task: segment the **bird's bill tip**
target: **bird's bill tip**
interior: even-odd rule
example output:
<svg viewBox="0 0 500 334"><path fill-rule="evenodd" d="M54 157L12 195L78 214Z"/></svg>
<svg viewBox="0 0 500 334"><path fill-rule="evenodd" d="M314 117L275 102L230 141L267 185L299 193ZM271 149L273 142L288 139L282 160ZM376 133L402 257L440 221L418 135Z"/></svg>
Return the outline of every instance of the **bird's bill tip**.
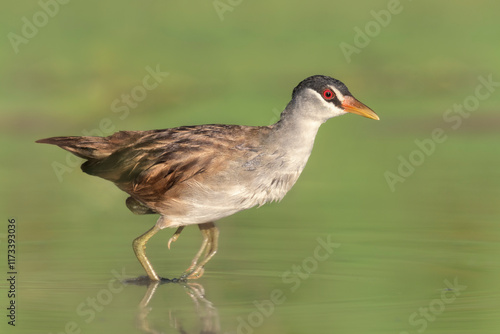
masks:
<svg viewBox="0 0 500 334"><path fill-rule="evenodd" d="M368 107L353 97L351 96L345 96L343 101L342 104L343 109L347 112L360 115L369 118L376 120L380 120L379 116L372 110Z"/></svg>

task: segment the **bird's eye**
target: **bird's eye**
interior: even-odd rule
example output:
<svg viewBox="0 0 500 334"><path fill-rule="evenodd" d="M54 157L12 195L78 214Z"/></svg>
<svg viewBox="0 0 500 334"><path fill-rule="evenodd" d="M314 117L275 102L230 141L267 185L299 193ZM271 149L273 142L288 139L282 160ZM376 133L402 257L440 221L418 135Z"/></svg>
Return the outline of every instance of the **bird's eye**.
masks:
<svg viewBox="0 0 500 334"><path fill-rule="evenodd" d="M325 100L332 100L335 96L334 92L330 89L325 89L323 92L323 96Z"/></svg>

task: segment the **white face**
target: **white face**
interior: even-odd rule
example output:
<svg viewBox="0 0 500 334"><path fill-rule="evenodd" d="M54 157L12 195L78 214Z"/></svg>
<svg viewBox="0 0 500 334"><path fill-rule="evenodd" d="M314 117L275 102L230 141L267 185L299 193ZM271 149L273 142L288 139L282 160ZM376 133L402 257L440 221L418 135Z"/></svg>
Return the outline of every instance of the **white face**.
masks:
<svg viewBox="0 0 500 334"><path fill-rule="evenodd" d="M324 122L330 118L346 114L347 113L341 106L344 100L344 96L339 90L331 86L327 86L321 93L309 88L304 91L303 96L304 100L300 102L304 103L304 107L310 111L306 112L309 116L322 122Z"/></svg>

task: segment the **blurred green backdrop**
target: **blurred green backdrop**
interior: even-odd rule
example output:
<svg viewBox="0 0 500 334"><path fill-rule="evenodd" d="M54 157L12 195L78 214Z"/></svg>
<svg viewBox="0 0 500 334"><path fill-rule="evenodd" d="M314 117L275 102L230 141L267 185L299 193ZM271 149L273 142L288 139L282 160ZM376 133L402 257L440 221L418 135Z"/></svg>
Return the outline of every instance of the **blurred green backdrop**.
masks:
<svg viewBox="0 0 500 334"><path fill-rule="evenodd" d="M2 255L6 251L7 219L14 216L17 222L17 333L85 333L176 331L187 328L196 333L210 317L217 325L212 333L499 333L500 231L500 54L498 13L500 6L496 1L455 2L449 1L229 1L79 1L30 1L4 3L0 15L2 24L0 61L1 211L5 227L0 230ZM133 216L124 205L126 195L107 182L81 173L77 161L58 148L33 143L37 139L59 135L108 134L120 130L141 130L207 123L266 125L276 121L297 82L313 74L331 75L345 82L353 94L380 114L379 123L353 115L330 120L320 130L311 159L294 189L282 202L238 214L220 221L221 235L220 253L210 262L201 283L216 312L198 311L188 296L175 286L160 286L152 300L150 313L137 306L147 289L130 285L104 301L114 270L133 276L144 275L131 249L131 241L154 224L156 216ZM182 273L199 245L199 231L190 227L170 251L165 248L171 231L163 231L150 242L147 252L158 272L171 277ZM340 246L323 262L313 257L319 239L330 237ZM91 320L77 311L79 305L96 296L102 299ZM154 88L145 91L143 80L152 71L163 72ZM266 303L275 289L285 294L280 303ZM8 306L7 292L2 290L2 310ZM2 328L13 330L2 313ZM295 291L287 277L300 283Z"/></svg>

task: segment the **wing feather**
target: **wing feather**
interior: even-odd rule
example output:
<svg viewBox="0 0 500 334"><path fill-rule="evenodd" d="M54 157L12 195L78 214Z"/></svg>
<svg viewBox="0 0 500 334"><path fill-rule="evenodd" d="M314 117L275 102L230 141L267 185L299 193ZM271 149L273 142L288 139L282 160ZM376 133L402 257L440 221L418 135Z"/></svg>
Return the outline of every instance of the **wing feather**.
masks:
<svg viewBox="0 0 500 334"><path fill-rule="evenodd" d="M182 193L182 187L188 180L199 181L222 170L227 169L229 164L242 159L242 164L256 155L257 147L261 142L258 137L264 133L263 129L268 128L251 127L232 125L204 125L202 126L182 127L170 129L146 131L134 135L137 140L118 149L104 159L90 160L81 167L86 173L104 178L113 182L121 189L129 193L132 197L153 209L165 204L165 200L169 198L173 200Z"/></svg>

